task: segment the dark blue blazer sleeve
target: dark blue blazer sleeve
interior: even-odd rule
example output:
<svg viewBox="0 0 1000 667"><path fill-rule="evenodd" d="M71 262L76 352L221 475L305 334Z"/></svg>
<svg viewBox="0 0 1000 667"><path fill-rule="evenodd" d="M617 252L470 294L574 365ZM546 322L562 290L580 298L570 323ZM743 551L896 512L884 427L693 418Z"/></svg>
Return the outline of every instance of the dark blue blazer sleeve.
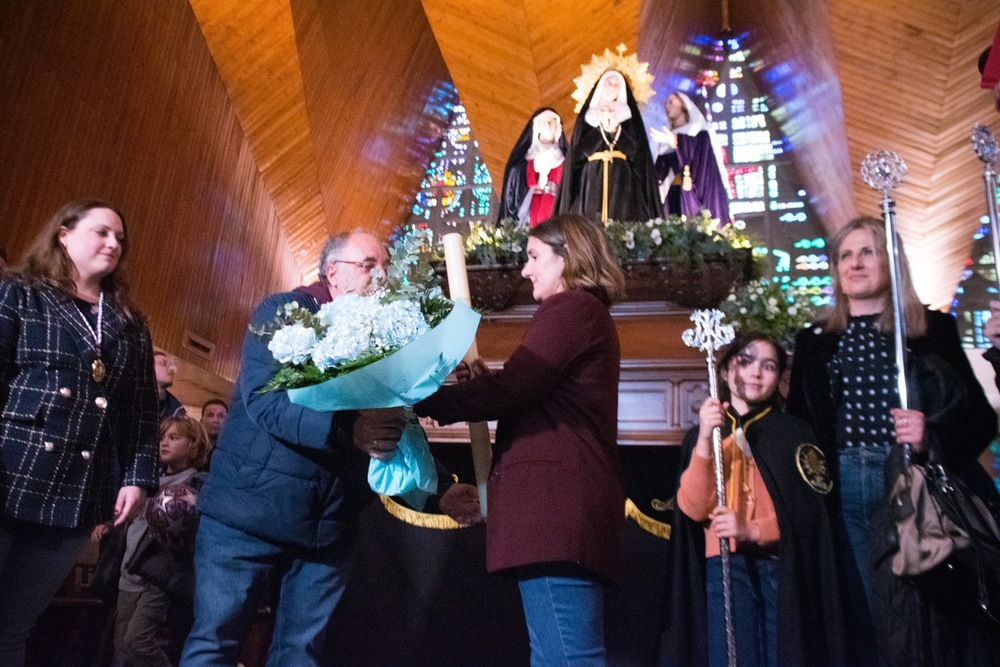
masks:
<svg viewBox="0 0 1000 667"><path fill-rule="evenodd" d="M249 416L259 427L278 440L316 449L328 449L336 424L335 419L345 420L344 412L338 418L335 413L316 411L291 403L285 390L261 392L261 388L280 370L280 365L273 357L267 346L270 339L248 331L244 339L242 365L238 389ZM312 297L299 293L284 293L270 296L261 303L252 316L251 325L255 329L274 322L278 309L294 301L314 311L318 309L318 305Z"/></svg>

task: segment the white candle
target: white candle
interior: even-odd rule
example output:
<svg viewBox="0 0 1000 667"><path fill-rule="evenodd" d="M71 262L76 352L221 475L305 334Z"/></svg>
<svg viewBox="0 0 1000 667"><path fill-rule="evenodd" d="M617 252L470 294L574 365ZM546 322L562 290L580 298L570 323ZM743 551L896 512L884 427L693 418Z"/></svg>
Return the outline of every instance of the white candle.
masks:
<svg viewBox="0 0 1000 667"><path fill-rule="evenodd" d="M450 299L472 306L465 259L464 239L460 233L450 233L443 236L443 241ZM487 504L486 487L491 465L491 445L488 424L484 422L469 423L473 461L482 516L487 517ZM464 358L465 363L470 364L479 358L477 345L474 339Z"/></svg>
<svg viewBox="0 0 1000 667"><path fill-rule="evenodd" d="M442 237L444 249L449 292L450 298L455 301L461 301L467 305L471 306L471 298L465 259L464 241L462 235L458 233L449 233ZM477 344L474 339L463 360L470 364L479 358Z"/></svg>

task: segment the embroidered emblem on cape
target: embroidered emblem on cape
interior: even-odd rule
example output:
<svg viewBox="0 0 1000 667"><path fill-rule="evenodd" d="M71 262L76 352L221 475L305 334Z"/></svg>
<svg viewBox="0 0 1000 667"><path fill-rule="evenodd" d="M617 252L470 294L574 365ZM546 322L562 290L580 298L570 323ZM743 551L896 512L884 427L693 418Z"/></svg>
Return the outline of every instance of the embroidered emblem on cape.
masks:
<svg viewBox="0 0 1000 667"><path fill-rule="evenodd" d="M816 492L825 495L833 489L833 483L828 474L825 457L822 451L815 445L808 443L803 443L798 446L795 454L796 464L799 472L804 481Z"/></svg>

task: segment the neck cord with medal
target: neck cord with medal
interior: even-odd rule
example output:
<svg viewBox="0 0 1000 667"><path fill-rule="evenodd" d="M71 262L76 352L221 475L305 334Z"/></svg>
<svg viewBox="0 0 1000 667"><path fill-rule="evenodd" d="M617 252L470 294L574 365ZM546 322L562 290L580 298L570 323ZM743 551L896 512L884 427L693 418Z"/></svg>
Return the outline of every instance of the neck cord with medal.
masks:
<svg viewBox="0 0 1000 667"><path fill-rule="evenodd" d="M101 347L103 322L103 312L104 294L101 290L99 297L97 308L97 322L96 331L84 314L80 313L85 325L94 337L96 353L96 357L91 365L91 374L96 383L102 382L106 375L106 367L101 357L102 351Z"/></svg>

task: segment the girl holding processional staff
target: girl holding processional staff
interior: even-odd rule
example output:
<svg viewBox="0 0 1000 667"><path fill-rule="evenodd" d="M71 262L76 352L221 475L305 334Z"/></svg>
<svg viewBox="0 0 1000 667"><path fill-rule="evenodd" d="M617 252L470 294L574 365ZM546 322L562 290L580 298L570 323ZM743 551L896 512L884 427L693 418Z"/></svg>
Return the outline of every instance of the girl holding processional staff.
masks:
<svg viewBox="0 0 1000 667"><path fill-rule="evenodd" d="M669 628L663 648L663 663L673 665L727 665L720 537L729 541L729 564L737 665L838 665L847 663L838 567L832 545L832 527L825 498L832 488L822 454L807 423L785 413L778 387L788 356L778 342L760 332L740 331L724 350L719 364L720 398L707 398L699 410L699 425L688 431L681 449L681 473L671 537L672 587ZM726 503L720 506L715 486L712 430L721 428Z"/></svg>

